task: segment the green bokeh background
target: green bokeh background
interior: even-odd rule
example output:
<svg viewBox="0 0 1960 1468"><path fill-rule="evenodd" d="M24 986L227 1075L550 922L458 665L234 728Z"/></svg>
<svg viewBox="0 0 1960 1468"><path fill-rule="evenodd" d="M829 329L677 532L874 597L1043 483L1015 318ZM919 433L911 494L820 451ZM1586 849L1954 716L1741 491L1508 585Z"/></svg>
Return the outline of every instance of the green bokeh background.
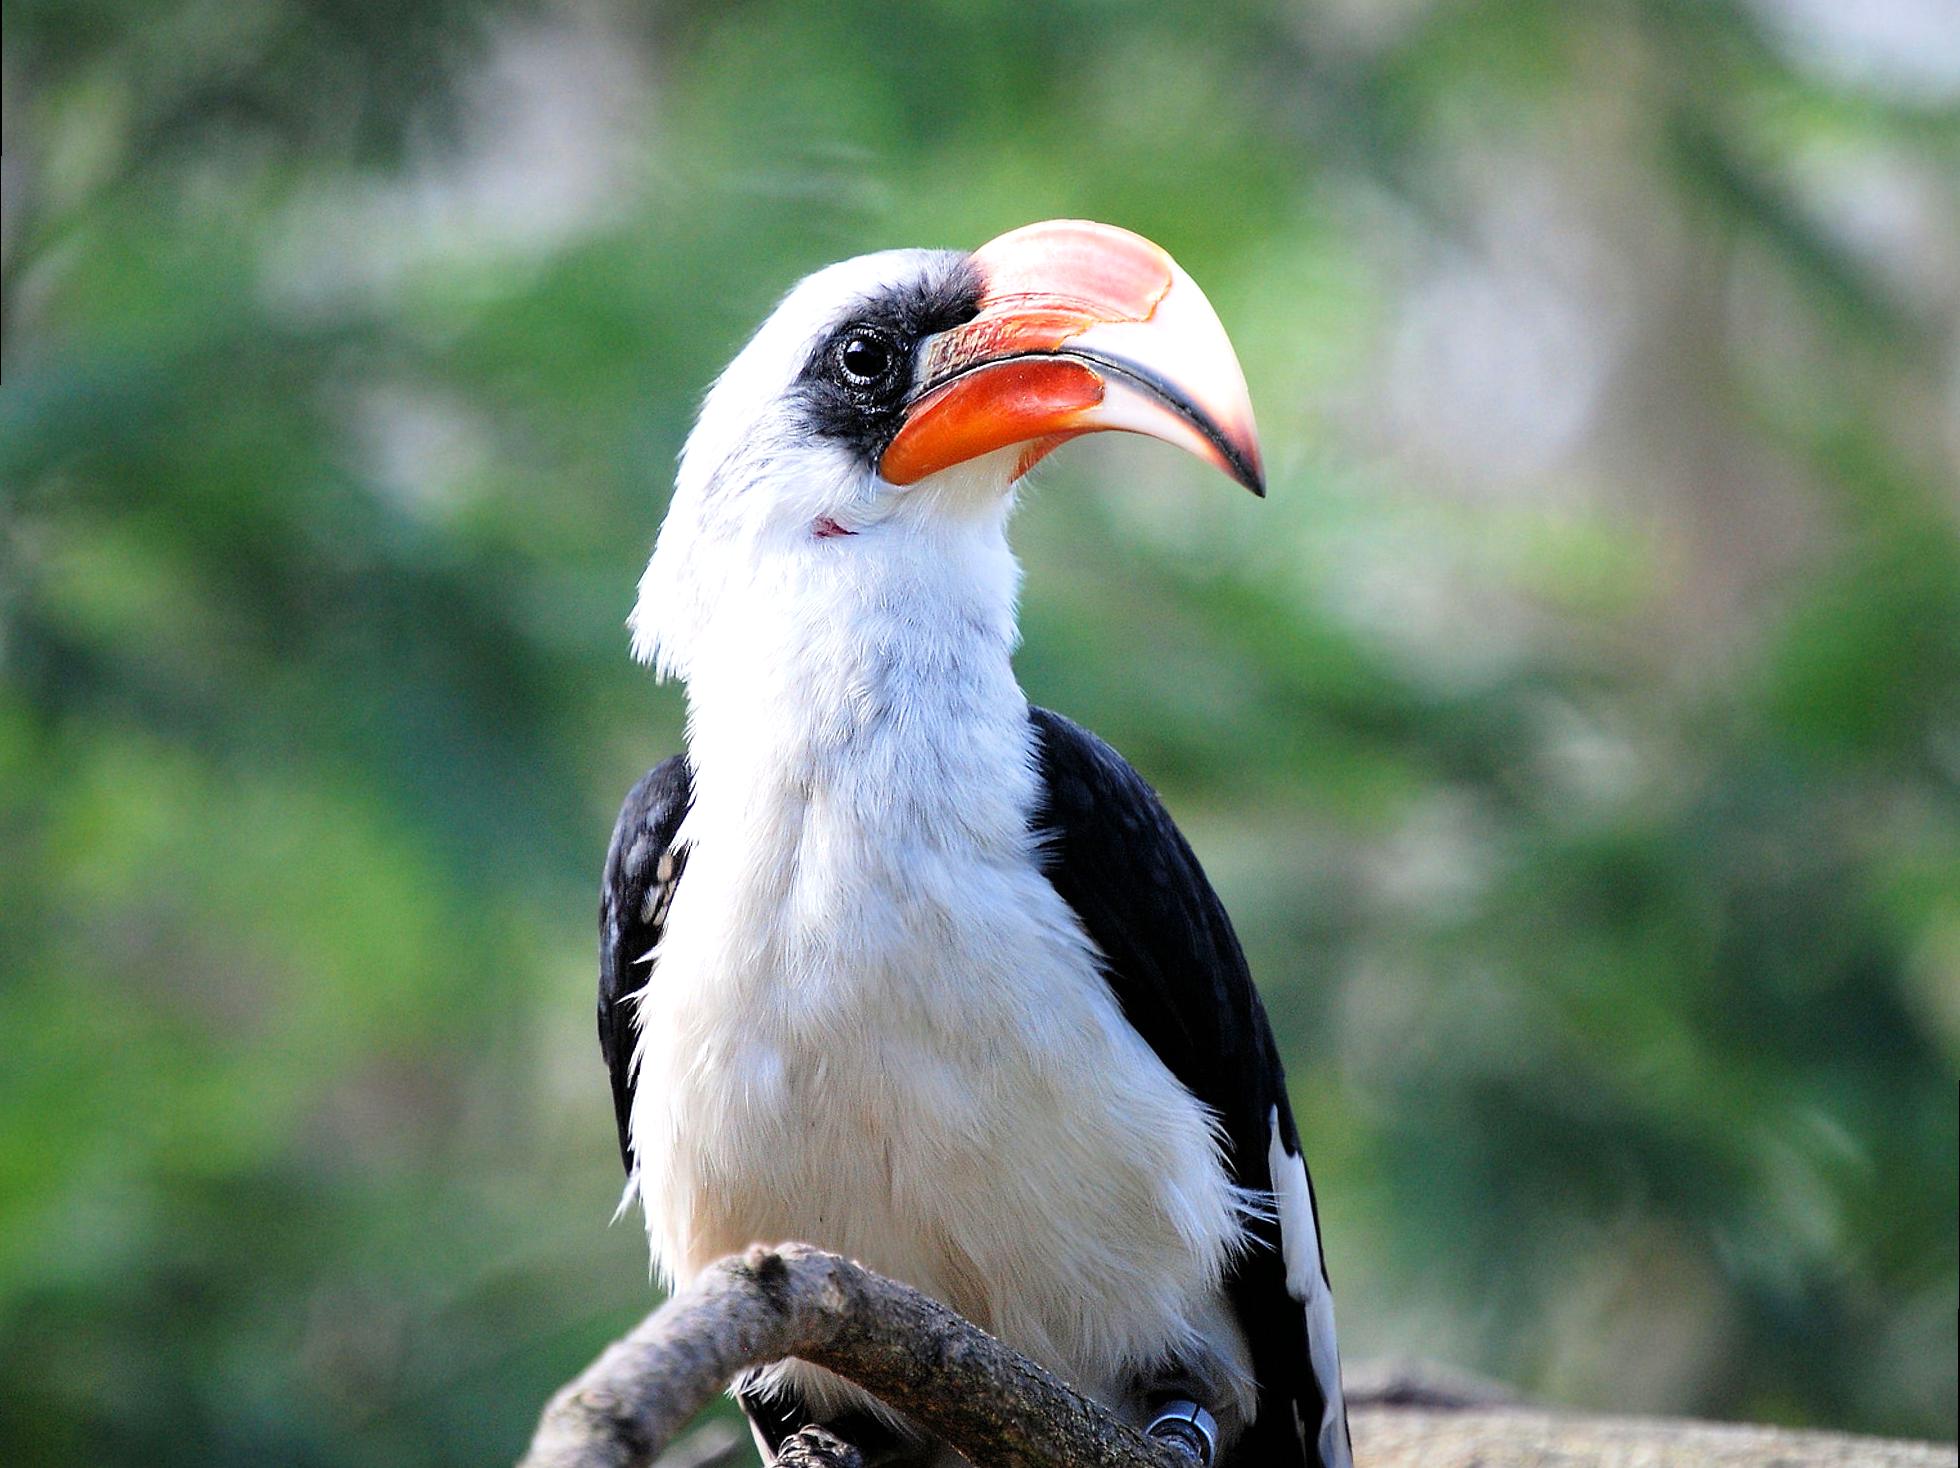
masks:
<svg viewBox="0 0 1960 1468"><path fill-rule="evenodd" d="M622 624L698 393L792 279L829 259L895 243L968 244L1044 216L1096 216L1152 235L1204 283L1242 350L1272 470L1264 505L1159 445L1096 439L1050 459L1016 523L1026 568L1024 686L1122 747L1167 797L1236 914L1281 1036L1317 1176L1347 1355L1440 1357L1565 1403L1954 1437L1960 941L1960 20L1946 0L1227 4L351 3L347 0L5 0L4 352L0 477L0 1462L39 1464L486 1464L514 1456L546 1394L652 1303L639 1230L606 1224L620 1183L590 1014L596 874L618 797L679 739L680 699L629 663Z"/></svg>

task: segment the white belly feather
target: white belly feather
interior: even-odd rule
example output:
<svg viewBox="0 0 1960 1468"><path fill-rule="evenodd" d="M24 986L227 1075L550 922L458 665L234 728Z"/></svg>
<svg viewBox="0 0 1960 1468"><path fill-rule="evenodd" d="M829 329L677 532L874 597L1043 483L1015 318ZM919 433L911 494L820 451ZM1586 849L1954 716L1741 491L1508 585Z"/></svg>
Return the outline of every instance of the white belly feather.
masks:
<svg viewBox="0 0 1960 1468"><path fill-rule="evenodd" d="M1222 1297L1221 1274L1244 1221L1208 1115L1124 1020L1076 918L1040 872L1027 821L1038 795L1026 702L1011 673L1017 571L1004 539L1006 465L979 460L895 501L850 539L760 533L729 578L679 601L686 655L662 654L687 677L694 802L679 838L692 847L640 1010L642 1033L630 1131L654 1257L670 1282L757 1241L809 1240L920 1287L1120 1411L1136 1374L1184 1353L1234 1398L1217 1405L1251 1415L1248 1351ZM643 588L642 631L666 648L669 581L658 575L669 530ZM793 1363L784 1371L821 1411L859 1398L834 1379ZM702 514L734 510L709 496Z"/></svg>
<svg viewBox="0 0 1960 1468"><path fill-rule="evenodd" d="M660 1270L671 1282L755 1241L810 1240L920 1287L1115 1407L1135 1374L1183 1343L1245 1382L1246 1354L1219 1296L1221 1269L1243 1223L1206 1114L1123 1019L1075 918L1037 868L1024 825L1033 792L1024 715L987 737L957 741L964 767L930 778L861 783L866 771L904 766L854 748L847 773L820 760L773 789L703 780L681 839L693 845L641 1011L642 1049L631 1125L649 1233ZM794 1381L826 1407L854 1399L836 1380L792 1363Z"/></svg>

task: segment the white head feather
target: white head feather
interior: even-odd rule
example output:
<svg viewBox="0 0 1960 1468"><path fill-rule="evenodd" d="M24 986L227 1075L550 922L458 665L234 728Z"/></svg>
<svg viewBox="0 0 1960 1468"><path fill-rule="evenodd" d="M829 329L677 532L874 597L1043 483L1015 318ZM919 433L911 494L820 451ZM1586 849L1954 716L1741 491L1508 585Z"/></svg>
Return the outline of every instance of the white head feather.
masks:
<svg viewBox="0 0 1960 1468"><path fill-rule="evenodd" d="M952 505L999 510L1012 479L1013 455L994 455L902 489L885 481L852 444L812 432L798 398L797 384L818 343L880 296L899 288L949 279L967 260L961 252L908 249L868 254L821 269L794 287L712 386L680 458L675 490L629 621L635 655L665 677L689 678L701 647L713 638L718 610L737 605L745 593L772 598L787 587L743 584L758 567L782 573L809 560L813 525L825 517L857 533L896 520L928 521ZM824 558L860 575L870 547L852 547L858 554Z"/></svg>

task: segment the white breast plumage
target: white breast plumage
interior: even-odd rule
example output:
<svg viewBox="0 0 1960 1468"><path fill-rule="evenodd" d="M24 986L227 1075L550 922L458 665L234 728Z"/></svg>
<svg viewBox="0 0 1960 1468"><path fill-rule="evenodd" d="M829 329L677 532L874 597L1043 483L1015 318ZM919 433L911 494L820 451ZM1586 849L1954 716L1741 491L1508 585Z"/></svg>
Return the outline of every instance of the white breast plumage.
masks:
<svg viewBox="0 0 1960 1468"><path fill-rule="evenodd" d="M650 1237L663 1274L678 1279L754 1241L809 1239L919 1286L1117 1407L1131 1377L1181 1342L1237 1378L1250 1406L1246 1353L1220 1297L1220 1274L1243 1224L1207 1115L1123 1018L1077 920L1039 870L1027 822L1037 797L1025 703L1012 679L1006 637L978 639L940 545L921 561L932 595L839 605L850 635L822 636L823 618L786 622L774 656L744 648L748 687L694 700L695 801L679 838L691 851L640 1011L641 1043L631 1131ZM820 1401L850 1399L842 1386L795 1367L797 1384ZM800 709L793 728L752 711ZM880 619L905 620L903 637L883 635Z"/></svg>

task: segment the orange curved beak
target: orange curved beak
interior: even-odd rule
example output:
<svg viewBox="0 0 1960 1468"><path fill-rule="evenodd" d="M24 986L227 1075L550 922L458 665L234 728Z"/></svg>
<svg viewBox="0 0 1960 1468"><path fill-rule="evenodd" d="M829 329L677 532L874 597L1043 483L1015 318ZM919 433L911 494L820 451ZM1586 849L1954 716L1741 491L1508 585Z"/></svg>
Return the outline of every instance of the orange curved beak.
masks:
<svg viewBox="0 0 1960 1468"><path fill-rule="evenodd" d="M979 311L971 321L928 339L920 350L920 387L880 460L880 473L892 484L908 485L956 464L1014 445L1025 445L1016 478L1057 445L1081 434L1111 430L1142 433L1189 450L1263 497L1263 471L1248 391L1231 343L1205 295L1165 251L1140 236L1117 227L1082 221L1052 221L1019 228L988 243L972 255L984 281Z"/></svg>

